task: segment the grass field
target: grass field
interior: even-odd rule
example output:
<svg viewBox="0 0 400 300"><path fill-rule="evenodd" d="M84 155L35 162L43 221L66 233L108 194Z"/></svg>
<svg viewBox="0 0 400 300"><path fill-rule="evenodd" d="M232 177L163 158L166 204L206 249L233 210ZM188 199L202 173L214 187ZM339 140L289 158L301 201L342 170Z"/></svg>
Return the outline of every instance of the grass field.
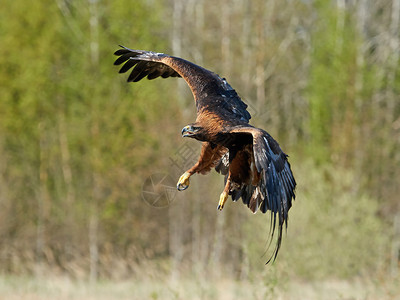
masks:
<svg viewBox="0 0 400 300"><path fill-rule="evenodd" d="M336 280L308 282L294 281L286 283L281 287L279 283L273 286L267 285L263 282L251 283L247 281L240 281L228 280L214 281L187 279L178 281L145 279L141 280L109 281L99 281L95 283L90 283L86 281L78 281L65 277L42 278L32 277L10 277L0 276L0 299L7 299L14 300L18 299L37 300L58 299L81 300L141 299L217 299L221 300L238 299L318 299L400 299L400 287L393 282L382 284L357 279L348 281Z"/></svg>

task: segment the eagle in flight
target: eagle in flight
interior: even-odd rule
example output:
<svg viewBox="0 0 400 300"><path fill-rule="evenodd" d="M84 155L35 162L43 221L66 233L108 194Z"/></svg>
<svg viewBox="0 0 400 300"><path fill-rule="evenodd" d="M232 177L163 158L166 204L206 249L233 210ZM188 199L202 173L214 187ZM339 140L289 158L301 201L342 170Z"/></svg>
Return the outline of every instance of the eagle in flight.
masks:
<svg viewBox="0 0 400 300"><path fill-rule="evenodd" d="M119 72L124 73L133 68L127 80L129 82L137 82L147 76L148 79L175 77L182 77L189 86L193 94L197 111L196 121L182 128L182 137L190 137L202 142L201 152L198 161L179 178L177 185L179 192L189 188L189 178L196 173L205 174L213 168L218 172L225 175L225 186L220 196L217 209L222 210L229 196L235 201L241 199L250 209L254 213L259 209L264 213L271 211L271 237L273 237L278 220L278 237L274 252L271 258L275 259L281 245L283 225L287 226L288 212L295 197L294 192L296 185L286 154L282 151L278 143L264 130L249 125L250 113L246 110L247 106L225 79L210 71L183 59L161 53L139 50L133 50L122 46L114 54L118 56L114 64L119 65L123 64Z"/></svg>

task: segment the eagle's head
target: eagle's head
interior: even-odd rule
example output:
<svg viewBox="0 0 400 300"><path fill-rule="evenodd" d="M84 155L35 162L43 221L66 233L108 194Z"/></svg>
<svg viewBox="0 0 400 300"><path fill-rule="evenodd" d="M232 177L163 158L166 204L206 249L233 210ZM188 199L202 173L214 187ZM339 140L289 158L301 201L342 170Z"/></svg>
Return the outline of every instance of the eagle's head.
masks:
<svg viewBox="0 0 400 300"><path fill-rule="evenodd" d="M199 126L196 124L189 124L182 129L182 137L189 137L194 138L200 140L204 140L203 127Z"/></svg>

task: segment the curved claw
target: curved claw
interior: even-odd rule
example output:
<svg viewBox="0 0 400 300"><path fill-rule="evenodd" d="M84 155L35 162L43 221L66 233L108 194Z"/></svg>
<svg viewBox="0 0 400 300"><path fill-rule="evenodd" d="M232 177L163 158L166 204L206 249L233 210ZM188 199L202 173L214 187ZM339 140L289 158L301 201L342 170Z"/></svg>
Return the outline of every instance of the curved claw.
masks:
<svg viewBox="0 0 400 300"><path fill-rule="evenodd" d="M182 191L187 189L188 188L190 183L189 179L191 175L187 172L185 172L179 179L177 185L177 187L178 191Z"/></svg>
<svg viewBox="0 0 400 300"><path fill-rule="evenodd" d="M180 183L178 183L177 186L178 191L182 191L187 189L188 187L188 185L184 185Z"/></svg>

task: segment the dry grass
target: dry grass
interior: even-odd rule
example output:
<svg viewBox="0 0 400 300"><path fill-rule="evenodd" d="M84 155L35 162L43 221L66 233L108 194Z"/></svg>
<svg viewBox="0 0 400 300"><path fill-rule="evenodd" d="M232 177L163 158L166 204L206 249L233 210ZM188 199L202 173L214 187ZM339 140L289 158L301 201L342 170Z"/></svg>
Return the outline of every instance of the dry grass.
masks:
<svg viewBox="0 0 400 300"><path fill-rule="evenodd" d="M238 299L312 299L348 299L400 299L400 289L394 282L386 285L379 285L369 282L358 280L345 281L341 280L318 281L314 282L291 281L281 288L279 283L274 286L267 286L261 282L254 284L247 281L240 282L232 280L213 281L189 279L179 281L163 280L130 280L114 282L110 281L101 281L94 283L90 283L83 281L76 281L66 277L43 278L31 277L9 277L1 276L0 281L0 299L11 299L42 300L53 299L84 300L141 299L217 299L221 300Z"/></svg>

